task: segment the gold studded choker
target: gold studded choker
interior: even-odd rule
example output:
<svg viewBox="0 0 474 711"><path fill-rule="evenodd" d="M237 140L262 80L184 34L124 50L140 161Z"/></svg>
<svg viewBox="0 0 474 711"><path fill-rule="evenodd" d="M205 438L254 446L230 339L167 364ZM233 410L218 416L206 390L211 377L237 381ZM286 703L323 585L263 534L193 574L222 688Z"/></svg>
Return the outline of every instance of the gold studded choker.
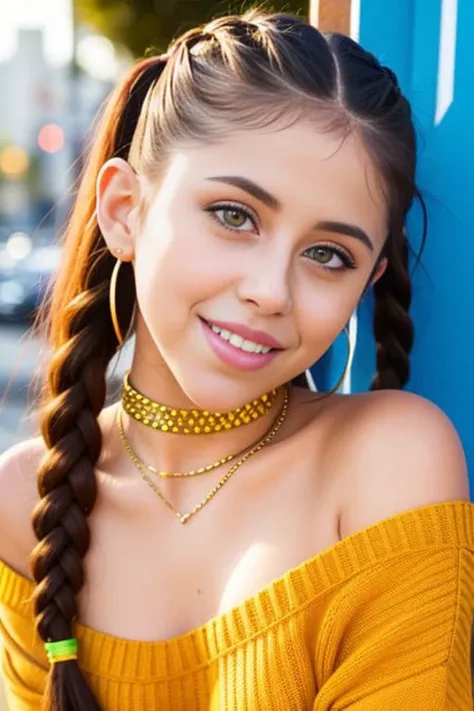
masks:
<svg viewBox="0 0 474 711"><path fill-rule="evenodd" d="M125 374L121 401L123 409L134 419L155 430L179 434L212 434L249 424L260 418L275 404L277 397L277 390L273 390L250 402L229 412L211 412L204 410L192 409L188 410L169 407L147 397L132 386L129 379L129 373Z"/></svg>

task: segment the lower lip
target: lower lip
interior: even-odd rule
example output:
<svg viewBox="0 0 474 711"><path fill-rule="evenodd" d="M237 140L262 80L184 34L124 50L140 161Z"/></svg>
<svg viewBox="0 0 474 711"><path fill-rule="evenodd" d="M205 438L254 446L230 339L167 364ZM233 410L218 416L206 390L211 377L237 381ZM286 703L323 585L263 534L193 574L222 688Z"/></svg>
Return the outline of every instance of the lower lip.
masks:
<svg viewBox="0 0 474 711"><path fill-rule="evenodd" d="M204 331L204 335L208 343L215 353L224 363L242 371L251 371L260 369L268 365L278 354L281 350L273 350L267 353L253 353L242 351L223 339L211 329L209 325L202 319L200 319Z"/></svg>

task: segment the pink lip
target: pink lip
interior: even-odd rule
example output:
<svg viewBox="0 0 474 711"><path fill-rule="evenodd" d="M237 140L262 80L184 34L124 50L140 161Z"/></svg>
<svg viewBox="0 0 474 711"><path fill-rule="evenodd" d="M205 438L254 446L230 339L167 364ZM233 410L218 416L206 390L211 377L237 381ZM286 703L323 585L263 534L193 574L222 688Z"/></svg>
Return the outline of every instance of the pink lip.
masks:
<svg viewBox="0 0 474 711"><path fill-rule="evenodd" d="M244 325L232 322L211 321L211 323L220 329L224 329L236 334L247 340L249 340L270 348L283 349L283 345L274 338L268 334L262 331L254 330Z"/></svg>
<svg viewBox="0 0 474 711"><path fill-rule="evenodd" d="M204 335L209 345L220 360L230 366L242 371L251 371L258 370L266 366L279 354L280 350L276 350L263 354L251 353L242 351L223 339L210 328L206 321L199 319L203 328ZM212 322L220 328L226 328L226 326L222 326L216 322ZM249 340L254 340L254 338L249 338ZM243 335L239 332L238 335Z"/></svg>

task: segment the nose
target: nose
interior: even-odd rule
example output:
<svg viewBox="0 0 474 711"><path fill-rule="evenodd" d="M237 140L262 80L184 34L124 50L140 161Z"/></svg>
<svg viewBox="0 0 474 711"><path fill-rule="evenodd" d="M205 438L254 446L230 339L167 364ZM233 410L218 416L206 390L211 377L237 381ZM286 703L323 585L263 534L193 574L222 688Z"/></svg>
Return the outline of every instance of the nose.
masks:
<svg viewBox="0 0 474 711"><path fill-rule="evenodd" d="M290 265L290 259L285 255L274 254L270 256L266 252L258 257L254 253L251 264L246 264L246 271L238 286L238 296L240 300L254 305L261 314L266 316L277 315L287 315L292 309L292 303Z"/></svg>

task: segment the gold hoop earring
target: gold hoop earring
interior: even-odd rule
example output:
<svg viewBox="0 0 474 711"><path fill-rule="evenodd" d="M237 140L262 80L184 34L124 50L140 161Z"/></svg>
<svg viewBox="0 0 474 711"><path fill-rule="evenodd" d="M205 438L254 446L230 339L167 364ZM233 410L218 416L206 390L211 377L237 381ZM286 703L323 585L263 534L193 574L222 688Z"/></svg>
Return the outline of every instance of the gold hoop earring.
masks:
<svg viewBox="0 0 474 711"><path fill-rule="evenodd" d="M131 318L130 325L124 337L122 334L119 323L116 305L116 291L119 271L123 262L119 259L117 259L112 272L109 285L109 304L112 323L114 331L118 344L117 351L121 348L127 340L130 335L133 328L136 315L136 304L135 304Z"/></svg>

